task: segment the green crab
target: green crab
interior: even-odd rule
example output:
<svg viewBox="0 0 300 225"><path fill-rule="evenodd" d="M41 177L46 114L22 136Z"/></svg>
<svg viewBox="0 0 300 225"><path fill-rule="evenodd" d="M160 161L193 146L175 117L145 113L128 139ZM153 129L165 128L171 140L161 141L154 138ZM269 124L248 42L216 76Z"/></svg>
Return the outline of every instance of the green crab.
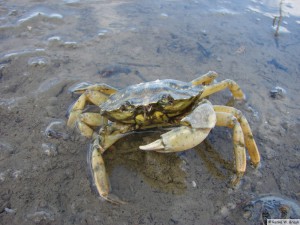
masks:
<svg viewBox="0 0 300 225"><path fill-rule="evenodd" d="M100 196L107 201L118 204L123 202L109 192L110 186L102 155L108 148L121 138L138 130L144 130L152 128L159 128L170 127L171 130L161 135L161 138L151 143L138 147L144 151L154 151L162 153L177 152L190 149L201 143L215 126L226 126L233 129L233 140L236 174L233 183L237 184L246 170L246 157L245 148L247 148L253 165L257 166L260 161L260 155L249 125L246 119L239 110L232 107L211 104L206 97L214 93L228 88L235 99L245 99L244 94L236 82L227 79L217 83L212 83L218 75L216 72L211 71L189 82L185 82L171 79L153 81L134 85L118 90L105 84L97 84L81 83L70 91L81 95L75 103L70 107L67 125L72 128L76 126L82 135L93 139L90 156L91 166L91 171L95 185ZM100 111L96 113L85 111L88 102L100 107Z"/></svg>

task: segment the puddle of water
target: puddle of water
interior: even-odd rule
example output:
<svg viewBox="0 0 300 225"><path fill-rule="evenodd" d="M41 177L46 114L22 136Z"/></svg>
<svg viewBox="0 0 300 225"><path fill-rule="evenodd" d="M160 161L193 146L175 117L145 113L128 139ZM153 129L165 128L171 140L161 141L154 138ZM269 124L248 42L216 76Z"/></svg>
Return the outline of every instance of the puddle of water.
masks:
<svg viewBox="0 0 300 225"><path fill-rule="evenodd" d="M298 133L300 128L299 111L299 43L300 6L298 2L290 0L280 1L255 0L249 1L204 1L200 0L184 1L145 1L56 0L49 2L12 0L0 3L0 184L0 215L2 223L17 224L77 224L81 223L122 224L260 224L259 209L254 210L257 216L249 217L244 211L246 206L261 196L271 194L280 197L281 203L290 200L299 204L299 142ZM247 171L238 188L232 190L228 184L233 173L232 130L218 127L212 131L206 142L194 149L178 154L147 154L138 152L138 145L155 139L152 135L144 134L132 135L117 143L104 157L108 169L113 193L130 202L124 206L114 206L99 200L90 185L87 172L86 153L90 141L64 127L62 121L69 106L76 99L68 91L71 86L83 82L104 83L120 89L136 83L168 78L189 81L210 70L216 70L220 75L217 80L232 79L239 83L248 98L246 103L230 103L242 111L249 121L262 156L261 166L256 170L247 163ZM228 90L209 97L214 104L226 104L231 97ZM275 36L281 8L281 20L278 36Z"/></svg>

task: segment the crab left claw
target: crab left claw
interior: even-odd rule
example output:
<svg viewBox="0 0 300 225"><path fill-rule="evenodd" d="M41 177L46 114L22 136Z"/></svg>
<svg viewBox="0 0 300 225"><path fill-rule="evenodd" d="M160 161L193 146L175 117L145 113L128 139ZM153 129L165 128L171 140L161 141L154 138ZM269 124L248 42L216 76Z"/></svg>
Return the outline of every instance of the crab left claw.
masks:
<svg viewBox="0 0 300 225"><path fill-rule="evenodd" d="M205 102L194 109L192 113L182 119L181 122L183 124L181 127L177 127L168 132L161 135L161 138L147 145L140 146L139 148L142 150L150 150L163 153L183 151L194 147L201 143L207 136L216 123L216 114L211 103L205 101Z"/></svg>

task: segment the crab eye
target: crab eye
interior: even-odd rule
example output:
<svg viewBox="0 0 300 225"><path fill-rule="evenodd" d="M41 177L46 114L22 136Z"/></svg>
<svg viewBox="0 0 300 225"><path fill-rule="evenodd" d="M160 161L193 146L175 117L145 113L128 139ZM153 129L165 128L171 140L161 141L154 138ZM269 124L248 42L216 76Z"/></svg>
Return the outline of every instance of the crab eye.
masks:
<svg viewBox="0 0 300 225"><path fill-rule="evenodd" d="M170 95L169 94L166 94L162 95L162 96L158 103L162 105L168 105L173 103L174 102L174 98Z"/></svg>
<svg viewBox="0 0 300 225"><path fill-rule="evenodd" d="M133 109L133 105L128 101L127 101L119 108L123 111L128 111L132 109Z"/></svg>

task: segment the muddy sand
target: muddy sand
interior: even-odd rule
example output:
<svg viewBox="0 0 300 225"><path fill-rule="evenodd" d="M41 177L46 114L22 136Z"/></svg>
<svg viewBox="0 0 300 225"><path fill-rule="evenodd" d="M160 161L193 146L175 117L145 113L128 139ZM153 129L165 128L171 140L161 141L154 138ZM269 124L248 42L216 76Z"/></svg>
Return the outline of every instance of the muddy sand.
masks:
<svg viewBox="0 0 300 225"><path fill-rule="evenodd" d="M271 16L278 15L278 5L269 6L267 1L232 2L218 1L207 2L203 1L69 1L0 1L0 224L214 224L264 224L267 218L299 218L300 182L300 142L299 51L299 15L292 14L296 3L286 2L284 6L285 13L279 36L275 39ZM158 132L135 134L122 139L105 152L104 156L110 179L113 193L129 203L118 206L102 201L98 196L91 182L86 160L90 142L75 131L66 127L66 113L69 106L77 99L68 90L74 85L81 82L102 82L120 89L136 83L168 78L189 81L210 70L215 70L221 75L217 80L232 79L239 83L248 98L244 103L231 101L230 91L219 92L209 99L215 104L229 104L241 110L249 121L262 158L260 168L254 169L247 161L247 171L239 186L233 189L228 185L233 174L232 130L225 128L215 128L204 142L193 149L177 154L165 154L142 152L137 147L152 141L159 136Z"/></svg>

